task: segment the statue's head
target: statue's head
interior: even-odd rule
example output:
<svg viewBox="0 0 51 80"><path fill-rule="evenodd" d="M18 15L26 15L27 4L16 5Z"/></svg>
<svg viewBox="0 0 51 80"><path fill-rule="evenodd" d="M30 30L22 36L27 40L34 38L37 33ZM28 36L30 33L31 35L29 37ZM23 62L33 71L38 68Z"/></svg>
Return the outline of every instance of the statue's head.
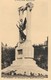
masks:
<svg viewBox="0 0 51 80"><path fill-rule="evenodd" d="M23 19L20 19L20 22L23 22Z"/></svg>

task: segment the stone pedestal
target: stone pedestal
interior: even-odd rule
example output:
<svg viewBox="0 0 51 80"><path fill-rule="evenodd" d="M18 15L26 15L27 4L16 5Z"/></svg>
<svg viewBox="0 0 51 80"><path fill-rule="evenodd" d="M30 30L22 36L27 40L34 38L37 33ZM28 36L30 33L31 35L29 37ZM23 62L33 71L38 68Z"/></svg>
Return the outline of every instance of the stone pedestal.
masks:
<svg viewBox="0 0 51 80"><path fill-rule="evenodd" d="M21 46L18 46L15 50L15 51L17 55L17 59L22 58L22 59L25 58L33 58L34 54L34 48L32 46L31 41L26 41L22 44L19 45ZM19 52L19 51L21 51L20 55Z"/></svg>

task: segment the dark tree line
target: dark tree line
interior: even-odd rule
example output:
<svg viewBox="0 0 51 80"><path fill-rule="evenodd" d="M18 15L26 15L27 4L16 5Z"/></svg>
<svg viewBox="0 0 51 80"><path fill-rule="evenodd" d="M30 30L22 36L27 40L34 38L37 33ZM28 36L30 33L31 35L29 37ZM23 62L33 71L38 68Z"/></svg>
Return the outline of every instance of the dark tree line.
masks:
<svg viewBox="0 0 51 80"><path fill-rule="evenodd" d="M3 47L1 47L1 64L2 66L1 67L2 69L7 67L11 65L13 61L14 59L15 61L15 48L9 47L10 48L6 48L5 46Z"/></svg>
<svg viewBox="0 0 51 80"><path fill-rule="evenodd" d="M35 60L37 65L42 68L46 70L48 70L48 47L46 46L41 45L37 46L34 46L34 60Z"/></svg>

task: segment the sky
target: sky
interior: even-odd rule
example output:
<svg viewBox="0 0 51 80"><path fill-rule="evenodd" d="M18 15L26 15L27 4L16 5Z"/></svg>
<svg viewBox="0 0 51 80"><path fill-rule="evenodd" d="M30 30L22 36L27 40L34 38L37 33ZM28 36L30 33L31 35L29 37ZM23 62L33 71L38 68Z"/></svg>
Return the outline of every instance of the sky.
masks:
<svg viewBox="0 0 51 80"><path fill-rule="evenodd" d="M26 6L24 5L28 2L27 1L23 1L11 0L1 0L0 3L0 42L3 42L4 44L7 43L9 47L10 46L14 46L18 43L16 42L19 42L19 32L16 26L17 22L18 21L19 21L18 7L22 6ZM31 38L32 44L40 44L44 43L45 39L46 41L47 36L49 36L48 20L48 0L36 0L31 2L35 5L34 6L31 13Z"/></svg>

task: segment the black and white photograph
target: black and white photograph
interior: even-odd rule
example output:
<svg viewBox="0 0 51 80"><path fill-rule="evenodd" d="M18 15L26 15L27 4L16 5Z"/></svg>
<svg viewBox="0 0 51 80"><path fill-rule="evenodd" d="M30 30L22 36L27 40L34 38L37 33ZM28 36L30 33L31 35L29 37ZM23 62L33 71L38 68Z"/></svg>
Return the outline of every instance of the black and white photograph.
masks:
<svg viewBox="0 0 51 80"><path fill-rule="evenodd" d="M1 14L0 12L1 16L1 24L0 22L1 28L0 30L1 34L1 46L0 44L1 48L1 59L0 57L1 61L1 78L6 78L10 79L14 78L19 79L34 79L34 78L38 79L42 79L46 78L47 80L48 76L48 45L49 41L48 26L48 1L46 0L31 0L33 1L29 0L7 0L3 1L3 0L1 2Z"/></svg>

